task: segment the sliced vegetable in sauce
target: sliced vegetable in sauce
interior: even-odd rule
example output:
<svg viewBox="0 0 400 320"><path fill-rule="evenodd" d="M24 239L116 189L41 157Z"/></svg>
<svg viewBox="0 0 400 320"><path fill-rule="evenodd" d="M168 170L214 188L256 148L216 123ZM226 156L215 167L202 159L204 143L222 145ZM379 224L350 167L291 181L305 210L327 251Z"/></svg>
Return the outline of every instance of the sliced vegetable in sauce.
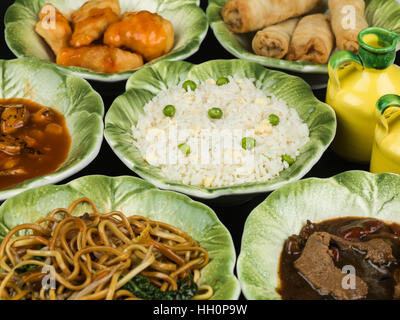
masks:
<svg viewBox="0 0 400 320"><path fill-rule="evenodd" d="M27 123L29 117L29 113L26 107L22 103L17 105L11 105L1 108L1 119L0 124L2 133L6 134L10 134L22 127Z"/></svg>

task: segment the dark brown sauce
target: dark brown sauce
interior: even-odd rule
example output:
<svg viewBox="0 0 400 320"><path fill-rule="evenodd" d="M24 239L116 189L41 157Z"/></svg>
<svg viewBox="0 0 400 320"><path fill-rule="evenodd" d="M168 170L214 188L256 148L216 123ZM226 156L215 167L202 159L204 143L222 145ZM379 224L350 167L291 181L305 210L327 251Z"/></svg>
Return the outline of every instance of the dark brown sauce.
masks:
<svg viewBox="0 0 400 320"><path fill-rule="evenodd" d="M354 250L340 250L333 245L334 250L339 250L339 259L335 262L335 266L341 269L344 265L351 265L355 267L357 276L361 278L368 286L367 300L371 299L373 300L382 299L386 300L393 299L396 282L394 278L395 270L399 270L400 254L400 241L389 239L384 236L388 234L394 235L396 230L400 230L400 227L396 224L390 225L380 222L381 226L379 230L369 230L373 232L368 235L359 233L356 226L362 223L368 222L369 219L348 217L329 220L314 224L317 232L327 232L333 235L344 237L349 229L353 229L353 236L360 236L356 241L366 241L372 237L384 238L391 246L393 255L397 261L381 266L374 265L370 260L364 259L364 255ZM279 268L279 274L280 284L277 292L281 295L282 299L289 300L319 300L334 299L333 295L322 295L316 290L312 286L298 271L294 266L294 262L300 257L302 251L290 254L287 249L288 239L281 254Z"/></svg>
<svg viewBox="0 0 400 320"><path fill-rule="evenodd" d="M66 159L70 150L71 139L66 124L65 117L55 109L45 107L32 101L25 99L14 98L12 99L0 99L0 189L4 189L33 178L54 172ZM21 114L13 115L6 114L5 110L11 106L25 108ZM13 120L7 124L6 120ZM21 121L18 122L19 117L21 117Z"/></svg>

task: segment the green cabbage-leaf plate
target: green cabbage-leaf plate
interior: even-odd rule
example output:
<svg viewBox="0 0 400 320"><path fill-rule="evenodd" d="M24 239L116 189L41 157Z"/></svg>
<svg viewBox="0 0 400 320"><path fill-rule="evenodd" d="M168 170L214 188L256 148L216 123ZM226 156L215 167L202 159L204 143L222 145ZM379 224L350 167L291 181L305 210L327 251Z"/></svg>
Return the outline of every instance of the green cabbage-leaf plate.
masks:
<svg viewBox="0 0 400 320"><path fill-rule="evenodd" d="M200 243L198 244L207 250L210 256L210 263L202 270L200 282L212 286L214 293L212 299L229 300L238 299L240 292L239 283L233 273L236 257L231 235L210 208L181 194L168 191L160 191L151 184L140 179L131 177L86 176L72 181L68 184L56 186L44 186L27 191L7 200L0 208L0 241L9 230L19 224L33 222L45 216L56 208L66 208L75 200L81 197L88 197L94 201L100 212L105 213L116 210L122 212L127 216L136 214L167 223L172 225L187 233ZM81 215L92 210L84 203L75 211L75 215Z"/></svg>
<svg viewBox="0 0 400 320"><path fill-rule="evenodd" d="M280 255L285 241L291 234L298 234L307 221L320 222L329 219L349 216L358 217L371 217L389 222L400 222L400 176L392 174L373 174L363 171L348 171L327 179L310 178L289 184L271 193L267 199L251 212L246 222L237 267L237 271L243 293L247 299L258 300L280 299L280 295L275 291L279 284L278 272Z"/></svg>
<svg viewBox="0 0 400 320"><path fill-rule="evenodd" d="M101 146L103 135L103 121L104 109L103 102L99 94L95 92L86 80L65 74L56 69L53 65L29 58L23 58L14 60L0 60L0 98L4 99L11 98L23 98L31 100L48 107L54 108L64 115L71 138L71 144L68 156L64 163L53 173L27 180L15 186L0 191L0 201L8 198L27 189L58 182L78 172L88 165L97 155Z"/></svg>
<svg viewBox="0 0 400 320"><path fill-rule="evenodd" d="M175 32L175 44L171 51L165 55L146 64L152 64L162 60L183 60L196 52L199 48L208 30L208 23L204 12L199 6L200 0L119 0L122 12L130 11L147 10L152 12L156 12L172 22ZM88 0L16 0L14 4L9 7L5 16L5 38L8 46L17 57L30 57L39 59L54 64L55 58L49 47L39 35L35 32L34 27L38 20L38 14L41 8L47 3L51 3L62 12L67 14L77 9ZM95 72L88 69L77 67L56 66L64 72L88 79L106 82L113 82L127 79L135 71L130 71L113 74Z"/></svg>
<svg viewBox="0 0 400 320"><path fill-rule="evenodd" d="M229 30L224 22L220 13L222 8L228 0L209 0L209 5L207 9L207 15L211 27L216 37L222 46L233 55L238 58L259 63L265 66L287 70L303 73L327 73L328 69L327 65L322 65L306 62L287 61L282 59L271 58L257 55L253 52L251 42L255 33L243 34L235 34ZM365 14L369 26L377 26L386 28L400 34L400 3L396 0L366 0L366 7ZM324 0L326 7L328 0Z"/></svg>
<svg viewBox="0 0 400 320"><path fill-rule="evenodd" d="M182 192L199 198L210 199L233 194L249 194L273 190L289 182L299 179L307 173L320 158L333 139L336 128L336 120L334 112L327 104L321 102L315 98L309 86L302 79L279 72L266 69L261 64L239 60L215 60L198 65L194 65L187 62L160 62L159 64L143 68L134 74L127 82L127 91L116 99L107 113L105 123L105 138L119 158L131 169L140 176L161 188ZM272 93L279 98L285 100L289 107L296 109L303 121L307 122L310 132L310 141L300 150L301 154L293 165L282 172L278 177L263 183L253 183L217 188L208 188L186 185L171 181L163 175L160 169L150 165L144 160L140 152L133 144L131 126L137 123L138 115L143 112L143 106L162 91L177 85L186 79L204 81L211 78L215 79L228 75L256 79L255 86L267 93Z"/></svg>

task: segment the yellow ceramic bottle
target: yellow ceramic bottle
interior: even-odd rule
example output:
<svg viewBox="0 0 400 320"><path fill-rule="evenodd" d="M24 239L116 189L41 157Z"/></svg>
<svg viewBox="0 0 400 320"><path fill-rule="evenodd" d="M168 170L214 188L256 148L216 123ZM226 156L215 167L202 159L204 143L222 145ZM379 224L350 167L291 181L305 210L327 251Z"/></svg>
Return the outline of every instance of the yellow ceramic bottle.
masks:
<svg viewBox="0 0 400 320"><path fill-rule="evenodd" d="M327 103L332 106L336 113L338 126L336 136L332 145L334 151L342 157L351 161L365 163L370 161L376 121L375 112L375 105L378 99L386 94L400 94L400 67L394 64L398 34L382 28L372 27L363 30L359 33L358 40L360 47L358 55L348 51L341 51L333 54L329 62L329 80L327 90Z"/></svg>
<svg viewBox="0 0 400 320"><path fill-rule="evenodd" d="M383 96L379 99L376 105L377 121L371 159L370 171L376 173L381 173L388 172L400 174L400 100L400 96L392 94Z"/></svg>

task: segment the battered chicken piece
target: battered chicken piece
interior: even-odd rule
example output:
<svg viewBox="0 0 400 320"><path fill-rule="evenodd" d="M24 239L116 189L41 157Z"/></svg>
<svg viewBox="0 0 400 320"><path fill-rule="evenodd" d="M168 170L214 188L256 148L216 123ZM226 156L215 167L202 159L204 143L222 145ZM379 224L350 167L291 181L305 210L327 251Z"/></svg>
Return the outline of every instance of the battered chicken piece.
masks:
<svg viewBox="0 0 400 320"><path fill-rule="evenodd" d="M137 12L129 12L125 13L122 20L111 25L104 34L104 44L115 47L125 47L140 54L148 61L152 60L161 56L170 51L174 43L174 31L173 26L170 22L159 15L148 11L141 11Z"/></svg>
<svg viewBox="0 0 400 320"><path fill-rule="evenodd" d="M15 105L13 106L9 106L5 108L1 115L0 125L2 133L9 134L13 133L24 126L27 122L29 118L29 113L24 105Z"/></svg>
<svg viewBox="0 0 400 320"><path fill-rule="evenodd" d="M135 69L143 65L143 59L140 55L117 48L111 48L106 46L96 45L97 46L92 46L77 48L63 48L57 57L57 64L65 66L75 66L90 69L97 72L110 73L117 73Z"/></svg>
<svg viewBox="0 0 400 320"><path fill-rule="evenodd" d="M113 23L119 21L120 17L120 8L118 0L102 0L98 1L91 1L87 2L70 16L74 27L74 31L69 44L74 47L79 47L91 44L94 41L101 38L107 28Z"/></svg>
<svg viewBox="0 0 400 320"><path fill-rule="evenodd" d="M67 18L51 4L47 4L43 6L39 14L40 21L36 23L35 29L38 34L42 37L51 48L55 55L57 55L61 49L67 47L72 33L71 27ZM52 24L51 17L52 12L55 12L55 17L54 24L55 28L52 27L51 22Z"/></svg>
<svg viewBox="0 0 400 320"><path fill-rule="evenodd" d="M101 9L110 8L115 14L120 15L121 13L120 5L119 4L119 0L91 0L93 1L88 1L83 4L80 8L71 14L71 20L73 23L77 23L90 17L90 11L93 9Z"/></svg>

